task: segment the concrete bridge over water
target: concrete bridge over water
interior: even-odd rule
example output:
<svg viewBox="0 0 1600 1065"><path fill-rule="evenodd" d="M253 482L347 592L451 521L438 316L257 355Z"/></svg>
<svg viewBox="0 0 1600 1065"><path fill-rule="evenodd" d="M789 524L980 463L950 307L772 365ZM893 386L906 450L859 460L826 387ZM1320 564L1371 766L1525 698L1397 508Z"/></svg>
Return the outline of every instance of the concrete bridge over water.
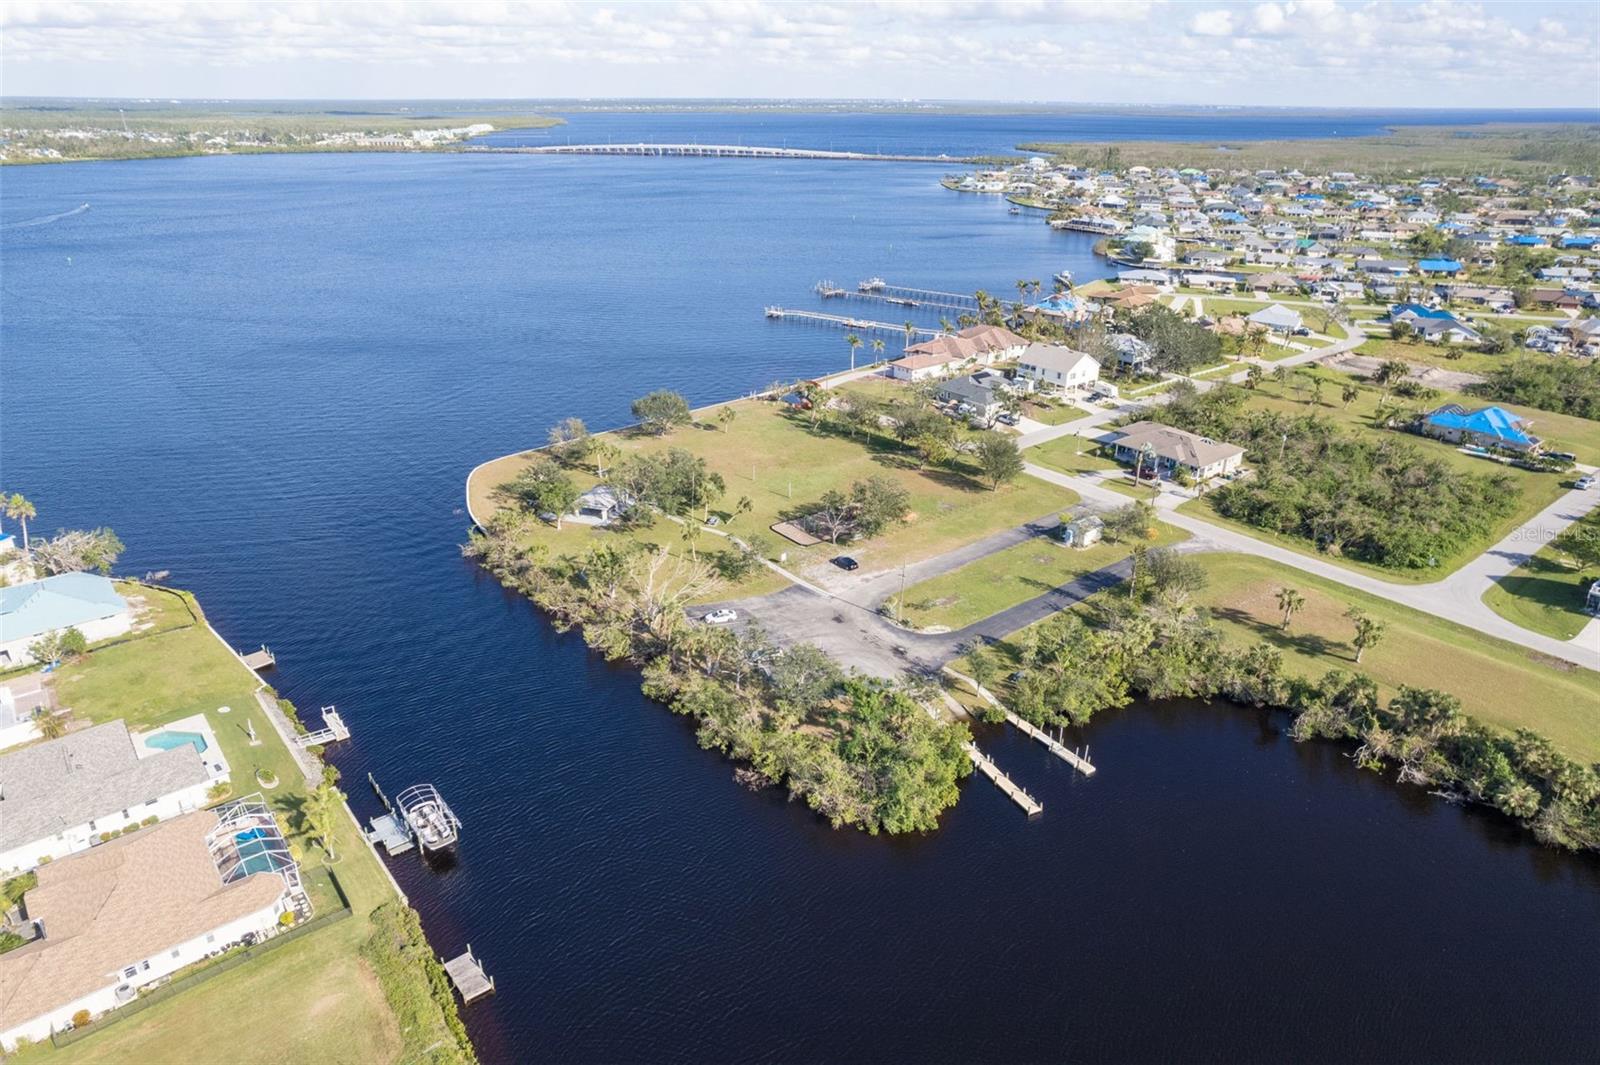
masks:
<svg viewBox="0 0 1600 1065"><path fill-rule="evenodd" d="M901 154L745 145L635 143L609 143L605 144L573 144L503 147L472 147L468 151L549 155L609 155L828 160L941 163L946 164L967 164L973 161L965 157L947 155Z"/></svg>

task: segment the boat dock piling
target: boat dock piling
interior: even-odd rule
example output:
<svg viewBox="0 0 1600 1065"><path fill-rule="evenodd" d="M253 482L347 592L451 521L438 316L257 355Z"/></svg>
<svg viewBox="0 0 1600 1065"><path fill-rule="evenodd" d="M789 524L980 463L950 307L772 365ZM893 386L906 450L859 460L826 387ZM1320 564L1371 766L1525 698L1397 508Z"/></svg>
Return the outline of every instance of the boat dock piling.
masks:
<svg viewBox="0 0 1600 1065"><path fill-rule="evenodd" d="M475 957L469 942L464 953L456 958L447 960L441 959L446 971L465 1004L470 1003L477 998L495 992L495 983L493 977L487 975L481 961Z"/></svg>
<svg viewBox="0 0 1600 1065"><path fill-rule="evenodd" d="M263 644L258 650L240 656L248 667L253 671L259 673L267 669L275 667L275 654Z"/></svg>
<svg viewBox="0 0 1600 1065"><path fill-rule="evenodd" d="M975 295L917 288L890 284L881 278L873 277L858 283L857 291L861 293L912 299L925 304L947 306L955 309L973 311L979 309Z"/></svg>
<svg viewBox="0 0 1600 1065"><path fill-rule="evenodd" d="M994 762L981 752L975 743L968 742L965 747L977 770L990 779L1030 817L1040 814L1043 808L1041 803L1031 797L1027 792L1014 782L996 766Z"/></svg>
<svg viewBox="0 0 1600 1065"><path fill-rule="evenodd" d="M367 778L373 790L388 812L370 820L371 830L364 834L370 842L383 845L387 853L392 856L408 852L414 848L414 840L409 826L403 817L396 813L392 804L370 771Z"/></svg>
<svg viewBox="0 0 1600 1065"><path fill-rule="evenodd" d="M907 331L904 325L810 311L791 309L769 305L764 312L768 319L793 319L859 331L886 332L904 337ZM940 335L937 330L913 326L912 335L929 338Z"/></svg>
<svg viewBox="0 0 1600 1065"><path fill-rule="evenodd" d="M1095 768L1086 758L1069 749L1045 732L1008 710L1006 714L1007 720L1021 731L1042 743L1054 754L1087 776L1091 776L1096 772Z"/></svg>

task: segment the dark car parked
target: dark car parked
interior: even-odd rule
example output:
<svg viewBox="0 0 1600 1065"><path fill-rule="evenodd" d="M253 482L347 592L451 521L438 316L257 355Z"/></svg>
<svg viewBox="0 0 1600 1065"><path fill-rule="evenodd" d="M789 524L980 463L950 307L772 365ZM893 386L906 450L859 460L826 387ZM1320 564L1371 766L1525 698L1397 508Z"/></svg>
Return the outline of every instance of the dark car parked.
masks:
<svg viewBox="0 0 1600 1065"><path fill-rule="evenodd" d="M833 564L846 571L856 571L859 567L859 563L851 557L847 556L839 556L832 559Z"/></svg>

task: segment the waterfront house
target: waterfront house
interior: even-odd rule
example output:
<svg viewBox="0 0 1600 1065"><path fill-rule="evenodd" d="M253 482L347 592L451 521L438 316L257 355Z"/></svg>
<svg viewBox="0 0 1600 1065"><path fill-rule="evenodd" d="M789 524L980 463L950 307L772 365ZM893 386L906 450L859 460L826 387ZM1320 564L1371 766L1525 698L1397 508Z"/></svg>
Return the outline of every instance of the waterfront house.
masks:
<svg viewBox="0 0 1600 1065"><path fill-rule="evenodd" d="M97 574L78 572L62 574L0 589L0 670L26 664L30 661L28 646L43 636L76 627L91 643L124 634L132 628L132 614L128 604L116 591L111 580Z"/></svg>
<svg viewBox="0 0 1600 1065"><path fill-rule="evenodd" d="M965 360L945 355L933 354L906 355L888 365L888 375L893 379L913 382L932 379L946 375L956 365Z"/></svg>
<svg viewBox="0 0 1600 1065"><path fill-rule="evenodd" d="M1116 351L1119 371L1140 374L1153 372L1154 348L1147 342L1131 334L1118 333L1108 335L1106 340Z"/></svg>
<svg viewBox="0 0 1600 1065"><path fill-rule="evenodd" d="M1099 362L1092 355L1061 345L1035 343L1029 346L1019 358L1018 375L1038 383L1042 386L1071 391L1087 390L1096 382L1100 368Z"/></svg>
<svg viewBox="0 0 1600 1065"><path fill-rule="evenodd" d="M0 755L0 875L13 875L99 844L104 836L153 817L165 819L202 808L213 782L228 777L218 753L198 748L210 746L198 733L164 733L186 743L148 735L137 744L120 719Z"/></svg>
<svg viewBox="0 0 1600 1065"><path fill-rule="evenodd" d="M1538 451L1542 442L1529 432L1532 422L1498 406L1489 406L1470 411L1458 404L1451 403L1442 406L1424 415L1419 426L1423 434L1446 442L1527 453Z"/></svg>
<svg viewBox="0 0 1600 1065"><path fill-rule="evenodd" d="M1100 439L1112 447L1115 460L1130 465L1142 465L1146 477L1154 471L1164 476L1181 469L1197 482L1234 472L1242 465L1244 450L1234 445L1223 443L1156 422L1140 421L1109 432Z"/></svg>
<svg viewBox="0 0 1600 1065"><path fill-rule="evenodd" d="M138 999L141 991L166 981L174 972L235 946L256 943L274 935L291 913L309 918L311 910L295 861L270 810L257 798L230 804L216 812L195 812L126 835L94 850L39 867L37 884L22 899L26 943L0 955L0 1047L12 1052L21 1040L43 1041L84 1012L93 1019Z"/></svg>

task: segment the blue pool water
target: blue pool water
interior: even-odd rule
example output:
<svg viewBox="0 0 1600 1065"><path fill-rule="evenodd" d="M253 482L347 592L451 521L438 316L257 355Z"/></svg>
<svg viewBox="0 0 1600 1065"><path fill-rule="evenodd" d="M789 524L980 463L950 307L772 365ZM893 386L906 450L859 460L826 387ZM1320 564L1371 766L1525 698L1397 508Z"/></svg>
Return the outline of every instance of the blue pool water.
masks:
<svg viewBox="0 0 1600 1065"><path fill-rule="evenodd" d="M144 742L148 747L163 751L172 750L187 745L192 745L195 751L203 754L207 749L207 743L203 735L194 732L169 730L156 733L145 738Z"/></svg>

